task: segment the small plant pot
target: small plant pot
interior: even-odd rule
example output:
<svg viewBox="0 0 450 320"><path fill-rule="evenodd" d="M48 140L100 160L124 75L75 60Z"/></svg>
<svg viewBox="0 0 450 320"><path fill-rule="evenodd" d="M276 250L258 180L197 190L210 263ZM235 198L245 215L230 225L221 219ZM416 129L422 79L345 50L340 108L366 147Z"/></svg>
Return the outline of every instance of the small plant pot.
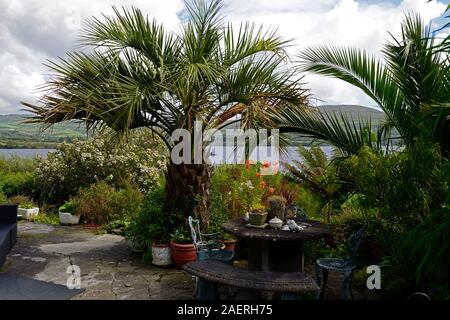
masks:
<svg viewBox="0 0 450 320"><path fill-rule="evenodd" d="M80 217L81 216L72 215L71 213L63 212L59 212L59 218L60 224L65 225L76 225L79 223Z"/></svg>
<svg viewBox="0 0 450 320"><path fill-rule="evenodd" d="M223 240L222 243L223 243L225 247L224 249L227 250L231 251L235 251L235 247L236 247L237 240Z"/></svg>
<svg viewBox="0 0 450 320"><path fill-rule="evenodd" d="M18 209L17 213L23 218L21 219L29 220L33 219L35 217L39 214L39 208L37 207L29 209L19 208Z"/></svg>
<svg viewBox="0 0 450 320"><path fill-rule="evenodd" d="M152 244L152 264L156 266L168 266L172 264L171 250L170 243L157 244L153 243L155 244Z"/></svg>
<svg viewBox="0 0 450 320"><path fill-rule="evenodd" d="M251 212L253 213L249 213L249 222L251 225L260 226L265 224L267 219L268 213L266 212L261 213L257 213Z"/></svg>
<svg viewBox="0 0 450 320"><path fill-rule="evenodd" d="M172 258L174 263L176 267L180 268L185 264L196 260L197 256L194 244L193 243L187 244L180 244L176 243L173 241L171 241L170 244Z"/></svg>

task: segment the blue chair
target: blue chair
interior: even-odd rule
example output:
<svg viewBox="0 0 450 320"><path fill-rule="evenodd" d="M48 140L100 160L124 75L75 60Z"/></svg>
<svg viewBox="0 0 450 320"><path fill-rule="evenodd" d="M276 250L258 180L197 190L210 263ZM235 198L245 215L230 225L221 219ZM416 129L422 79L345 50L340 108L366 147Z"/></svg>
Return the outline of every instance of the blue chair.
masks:
<svg viewBox="0 0 450 320"><path fill-rule="evenodd" d="M321 272L323 276L323 283L319 298L322 299L325 291L328 277L328 271L333 271L342 273L344 277L342 287L342 298L345 299L350 295L351 299L354 300L351 284L352 284L353 272L357 265L357 261L360 247L362 242L366 225L350 236L348 242L349 257L344 259L334 258L324 258L316 260L316 276L317 284L321 287Z"/></svg>
<svg viewBox="0 0 450 320"><path fill-rule="evenodd" d="M206 260L211 259L226 262L231 262L234 257L234 251L222 249L222 246L218 239L219 233L213 233L205 234L200 231L200 221L189 216L189 224L194 245L196 249L197 255L197 260Z"/></svg>

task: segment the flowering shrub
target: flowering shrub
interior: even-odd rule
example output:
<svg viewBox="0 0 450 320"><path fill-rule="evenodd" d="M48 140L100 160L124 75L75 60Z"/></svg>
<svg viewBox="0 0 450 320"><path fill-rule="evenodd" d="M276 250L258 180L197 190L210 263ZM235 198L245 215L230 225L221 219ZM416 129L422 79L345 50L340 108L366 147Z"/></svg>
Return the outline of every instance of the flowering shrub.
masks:
<svg viewBox="0 0 450 320"><path fill-rule="evenodd" d="M146 130L140 130L133 133L127 142L116 144L112 141L107 139L105 134L100 134L86 141L76 141L71 144L62 144L57 151L49 154L47 159L39 159L36 174L42 200L52 203L59 204L70 197L76 194L80 187L86 187L99 181L106 181L114 187L120 188L125 180L129 181L135 186L145 193L158 184L159 177L165 165L164 147Z"/></svg>
<svg viewBox="0 0 450 320"><path fill-rule="evenodd" d="M90 223L98 225L106 224L115 220L135 217L139 211L143 198L143 194L129 183L122 189L117 189L102 181L85 188L81 189L78 195L72 198L71 205L75 210L75 214L80 216L83 223Z"/></svg>

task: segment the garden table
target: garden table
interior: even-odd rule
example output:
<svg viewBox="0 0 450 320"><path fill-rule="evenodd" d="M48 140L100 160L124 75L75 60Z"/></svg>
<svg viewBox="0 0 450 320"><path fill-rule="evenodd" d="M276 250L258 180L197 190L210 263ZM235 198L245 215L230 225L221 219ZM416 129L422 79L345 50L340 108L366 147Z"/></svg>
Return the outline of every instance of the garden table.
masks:
<svg viewBox="0 0 450 320"><path fill-rule="evenodd" d="M235 219L222 224L222 228L228 233L238 238L238 239L247 241L248 249L248 268L251 270L268 271L285 272L303 272L304 266L303 245L304 241L315 240L322 238L330 232L328 225L314 220L296 221L298 223L304 222L312 225L301 231L295 232L285 231L272 229L268 227L263 229L247 227L244 219Z"/></svg>

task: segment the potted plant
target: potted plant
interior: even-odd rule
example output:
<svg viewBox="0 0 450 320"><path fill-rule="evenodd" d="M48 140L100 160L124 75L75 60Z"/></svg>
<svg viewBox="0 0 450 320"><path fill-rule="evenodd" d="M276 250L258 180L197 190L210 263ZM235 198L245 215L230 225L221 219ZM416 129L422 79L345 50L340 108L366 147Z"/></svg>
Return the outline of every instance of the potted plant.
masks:
<svg viewBox="0 0 450 320"><path fill-rule="evenodd" d="M39 213L39 208L35 206L33 202L29 197L21 195L17 195L7 200L5 196L5 204L6 202L17 205L18 207L17 213L19 218L25 219L28 220L32 219L38 215Z"/></svg>
<svg viewBox="0 0 450 320"><path fill-rule="evenodd" d="M265 224L267 219L268 214L265 206L261 204L253 204L250 210L249 217L249 223L252 225L257 226L261 226Z"/></svg>
<svg viewBox="0 0 450 320"><path fill-rule="evenodd" d="M195 261L197 258L196 250L187 227L183 224L176 229L172 235L172 241L170 242L170 246L173 260L176 266L180 268L185 264L192 261Z"/></svg>
<svg viewBox="0 0 450 320"><path fill-rule="evenodd" d="M59 220L62 225L75 225L79 224L80 216L76 214L76 210L77 208L75 204L71 201L66 201L59 209Z"/></svg>
<svg viewBox="0 0 450 320"><path fill-rule="evenodd" d="M151 235L152 243L151 247L152 257L152 264L158 266L168 266L172 264L169 225L166 223L155 223L150 225L149 230Z"/></svg>
<svg viewBox="0 0 450 320"><path fill-rule="evenodd" d="M39 214L39 208L34 206L35 205L31 202L24 202L26 203L22 203L18 204L18 215L22 217L24 219L29 220L35 217Z"/></svg>
<svg viewBox="0 0 450 320"><path fill-rule="evenodd" d="M276 217L282 220L284 219L285 215L286 200L283 196L274 195L267 198L267 202L269 206L270 210L269 211L269 218L271 219Z"/></svg>
<svg viewBox="0 0 450 320"><path fill-rule="evenodd" d="M235 247L237 242L237 239L226 233L224 233L222 237L222 244L224 245L224 249L227 250L231 251L235 251Z"/></svg>

